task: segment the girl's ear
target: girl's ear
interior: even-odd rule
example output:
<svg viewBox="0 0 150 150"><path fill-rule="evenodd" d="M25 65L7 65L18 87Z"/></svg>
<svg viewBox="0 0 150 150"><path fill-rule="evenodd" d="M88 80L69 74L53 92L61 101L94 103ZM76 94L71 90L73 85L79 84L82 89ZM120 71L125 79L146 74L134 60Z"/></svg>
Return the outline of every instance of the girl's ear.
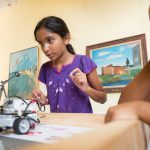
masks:
<svg viewBox="0 0 150 150"><path fill-rule="evenodd" d="M65 45L68 45L70 42L71 36L70 38L70 33L68 33L64 38Z"/></svg>

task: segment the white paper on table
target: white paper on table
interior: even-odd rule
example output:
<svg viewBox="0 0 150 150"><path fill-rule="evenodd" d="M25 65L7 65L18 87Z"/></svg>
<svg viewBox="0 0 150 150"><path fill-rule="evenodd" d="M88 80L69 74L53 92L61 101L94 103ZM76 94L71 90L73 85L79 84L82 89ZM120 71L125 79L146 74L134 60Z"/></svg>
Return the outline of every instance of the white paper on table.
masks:
<svg viewBox="0 0 150 150"><path fill-rule="evenodd" d="M44 143L52 143L57 141L61 141L61 140L66 138L71 137L78 134L92 130L94 128L80 127L70 126L54 125L38 124L35 128L35 129L30 130L28 134L22 135L18 135L14 133L6 134L4 134L0 133L0 137L1 136L12 138L24 140L29 141Z"/></svg>

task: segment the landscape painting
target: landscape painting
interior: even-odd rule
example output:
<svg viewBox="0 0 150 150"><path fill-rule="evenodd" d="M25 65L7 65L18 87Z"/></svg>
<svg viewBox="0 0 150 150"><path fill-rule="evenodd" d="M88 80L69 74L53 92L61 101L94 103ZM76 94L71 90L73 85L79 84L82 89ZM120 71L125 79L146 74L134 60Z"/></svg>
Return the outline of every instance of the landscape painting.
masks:
<svg viewBox="0 0 150 150"><path fill-rule="evenodd" d="M8 83L8 95L9 97L13 97L18 96L27 99L30 97L33 89L38 88L37 78L38 64L38 47L33 47L20 51L15 52L10 54L9 74L9 77L10 79ZM15 75L16 73L19 73L19 75L17 74L17 76L11 79L11 77Z"/></svg>
<svg viewBox="0 0 150 150"><path fill-rule="evenodd" d="M102 81L103 86L107 92L120 92L123 87L130 83L141 70L146 63L147 61L146 45L145 36L143 33L142 35L138 35L126 38L108 42L98 44L89 46L87 46L86 52L93 60L97 65L97 72L99 76Z"/></svg>

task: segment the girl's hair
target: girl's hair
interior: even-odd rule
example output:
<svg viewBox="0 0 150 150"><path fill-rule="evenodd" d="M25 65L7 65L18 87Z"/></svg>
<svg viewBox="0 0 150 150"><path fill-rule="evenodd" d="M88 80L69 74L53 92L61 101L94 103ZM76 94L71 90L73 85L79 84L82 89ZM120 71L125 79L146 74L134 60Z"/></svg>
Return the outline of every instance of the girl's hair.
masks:
<svg viewBox="0 0 150 150"><path fill-rule="evenodd" d="M43 27L50 31L51 32L59 34L61 37L65 37L68 33L70 33L68 28L66 24L61 18L53 16L48 16L50 17L46 17L39 21L35 28L34 33L35 39L37 40L36 36L36 32L41 28ZM69 53L74 54L75 54L75 52L71 44L67 44L69 45L66 45L66 47Z"/></svg>

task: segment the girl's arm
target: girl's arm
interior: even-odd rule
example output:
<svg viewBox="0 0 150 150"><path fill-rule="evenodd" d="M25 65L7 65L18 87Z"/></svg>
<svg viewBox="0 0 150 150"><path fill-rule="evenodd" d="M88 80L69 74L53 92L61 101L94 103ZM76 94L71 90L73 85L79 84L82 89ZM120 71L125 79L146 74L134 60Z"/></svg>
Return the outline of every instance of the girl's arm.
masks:
<svg viewBox="0 0 150 150"><path fill-rule="evenodd" d="M94 70L87 75L87 78L89 85L86 91L85 91L93 100L97 102L104 103L106 102L106 94L101 84L102 84L97 74L97 72L95 68Z"/></svg>
<svg viewBox="0 0 150 150"><path fill-rule="evenodd" d="M95 68L93 71L92 71L87 75L84 73L78 68L74 69L70 74L70 76L75 84L77 86L83 91L88 94L88 96L92 98L93 100L97 102L104 103L106 100L106 94L103 89L101 85L100 79L99 79Z"/></svg>

